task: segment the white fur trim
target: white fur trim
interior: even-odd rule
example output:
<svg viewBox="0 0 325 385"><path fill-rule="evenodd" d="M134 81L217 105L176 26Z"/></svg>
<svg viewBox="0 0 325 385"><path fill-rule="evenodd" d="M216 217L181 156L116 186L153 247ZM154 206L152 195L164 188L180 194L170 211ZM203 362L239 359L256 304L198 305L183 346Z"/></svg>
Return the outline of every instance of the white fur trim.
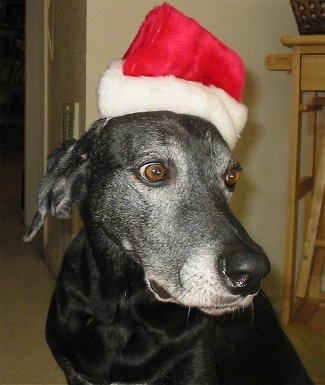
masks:
<svg viewBox="0 0 325 385"><path fill-rule="evenodd" d="M102 75L98 88L98 109L101 116L111 118L137 112L168 110L172 112L195 115L208 120L214 124L230 147L234 147L247 120L247 108L229 95L223 90L213 86L206 86L200 83L184 80L173 76L151 77L135 77L123 75L123 60L114 60Z"/></svg>

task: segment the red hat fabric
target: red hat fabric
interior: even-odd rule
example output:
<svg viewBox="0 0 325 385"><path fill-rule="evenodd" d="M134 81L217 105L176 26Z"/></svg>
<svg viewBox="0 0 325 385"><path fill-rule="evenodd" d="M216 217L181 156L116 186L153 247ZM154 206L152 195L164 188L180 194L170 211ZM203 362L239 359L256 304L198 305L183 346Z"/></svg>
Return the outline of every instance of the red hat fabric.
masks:
<svg viewBox="0 0 325 385"><path fill-rule="evenodd" d="M102 75L98 88L98 109L101 116L109 118L142 111L150 111L167 110L179 113L196 115L206 119L214 124L230 147L234 147L246 122L247 116L247 109L240 101L244 85L244 67L240 58L237 54L200 25L193 19L188 17L170 5L165 3L149 12L132 43L122 59L112 61Z"/></svg>
<svg viewBox="0 0 325 385"><path fill-rule="evenodd" d="M123 74L129 76L148 76L152 77L172 75L185 80L199 82L207 86L212 85L222 89L238 101L240 101L244 85L244 66L238 54L232 50L215 37L195 20L186 16L175 8L166 3L150 11L124 57Z"/></svg>

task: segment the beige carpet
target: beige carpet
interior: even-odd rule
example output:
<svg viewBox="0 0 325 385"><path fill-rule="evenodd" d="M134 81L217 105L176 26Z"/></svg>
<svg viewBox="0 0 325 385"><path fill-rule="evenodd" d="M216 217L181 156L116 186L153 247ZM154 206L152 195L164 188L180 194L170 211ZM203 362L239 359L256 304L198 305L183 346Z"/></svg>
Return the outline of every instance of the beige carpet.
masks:
<svg viewBox="0 0 325 385"><path fill-rule="evenodd" d="M0 384L65 384L65 378L51 355L44 338L44 328L47 311L53 287L54 281L41 256L41 242L40 238L31 243L27 244L22 241L22 236L25 230L21 221L22 214L20 202L20 193L22 170L22 151L12 150L8 153L1 148L1 182L0 235Z"/></svg>
<svg viewBox="0 0 325 385"><path fill-rule="evenodd" d="M321 333L305 328L294 326L288 326L285 330L289 338L295 347L301 359L304 363L305 367L315 383L315 385L325 385L325 335Z"/></svg>
<svg viewBox="0 0 325 385"><path fill-rule="evenodd" d="M21 222L20 192L22 169L22 151L12 150L8 153L1 149L0 170L1 170L0 245L0 384L65 384L64 376L53 359L44 339L44 328L47 311L53 287L54 281L41 256L41 242L40 238L28 244L22 242L24 228ZM315 383L325 385L325 338L322 334L290 327L287 332L298 351Z"/></svg>

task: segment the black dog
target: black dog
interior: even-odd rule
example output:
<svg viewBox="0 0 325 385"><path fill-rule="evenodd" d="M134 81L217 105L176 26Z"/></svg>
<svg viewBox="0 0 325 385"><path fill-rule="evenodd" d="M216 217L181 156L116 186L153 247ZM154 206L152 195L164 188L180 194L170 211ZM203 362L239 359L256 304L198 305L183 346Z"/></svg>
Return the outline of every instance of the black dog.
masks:
<svg viewBox="0 0 325 385"><path fill-rule="evenodd" d="M293 348L283 333L267 298L259 289L261 280L269 271L269 262L262 249L252 241L230 210L229 204L240 168L218 131L211 123L197 117L166 112L147 112L128 115L108 120L99 120L81 139L67 142L52 153L39 193L39 210L24 240L30 240L42 225L48 210L58 217L69 218L72 202L79 205L85 228L74 240L66 253L50 307L46 330L47 340L57 361L64 371L69 384L213 385L218 384L248 385L312 384Z"/></svg>

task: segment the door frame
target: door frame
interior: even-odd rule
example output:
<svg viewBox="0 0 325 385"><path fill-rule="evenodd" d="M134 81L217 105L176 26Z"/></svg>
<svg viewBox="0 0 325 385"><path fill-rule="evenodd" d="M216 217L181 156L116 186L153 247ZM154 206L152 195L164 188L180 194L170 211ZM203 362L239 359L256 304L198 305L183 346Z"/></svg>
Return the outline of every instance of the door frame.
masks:
<svg viewBox="0 0 325 385"><path fill-rule="evenodd" d="M25 7L26 16L25 21L25 58L25 137L24 150L25 154L24 165L24 221L27 225L31 223L33 216L36 211L36 198L39 182L44 173L44 168L46 163L47 145L46 135L47 131L46 111L47 105L47 79L46 75L47 61L47 17L48 1L26 0Z"/></svg>

